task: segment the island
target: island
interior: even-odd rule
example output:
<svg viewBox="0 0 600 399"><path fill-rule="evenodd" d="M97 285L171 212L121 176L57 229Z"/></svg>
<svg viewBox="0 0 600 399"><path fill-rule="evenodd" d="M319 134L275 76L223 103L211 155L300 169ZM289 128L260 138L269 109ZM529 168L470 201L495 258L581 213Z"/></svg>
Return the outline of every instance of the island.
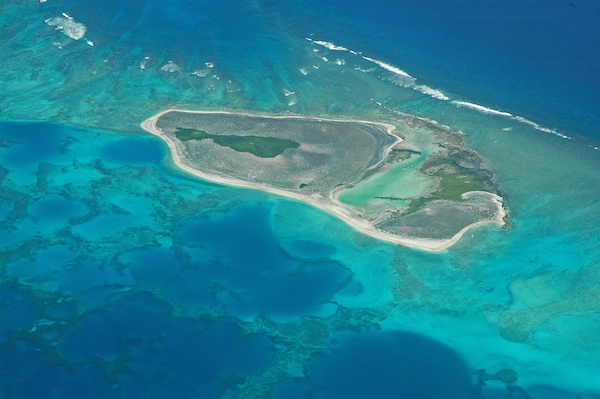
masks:
<svg viewBox="0 0 600 399"><path fill-rule="evenodd" d="M288 115L263 115L239 112L211 111L190 111L169 109L142 122L142 128L164 140L168 145L174 161L179 168L203 179L223 184L256 189L306 202L338 217L357 230L379 239L427 251L440 251L454 244L469 227L485 223L504 224L506 215L502 200L489 172L481 167L482 161L475 152L462 145L458 135L414 117L401 123L404 132L391 123Z"/></svg>

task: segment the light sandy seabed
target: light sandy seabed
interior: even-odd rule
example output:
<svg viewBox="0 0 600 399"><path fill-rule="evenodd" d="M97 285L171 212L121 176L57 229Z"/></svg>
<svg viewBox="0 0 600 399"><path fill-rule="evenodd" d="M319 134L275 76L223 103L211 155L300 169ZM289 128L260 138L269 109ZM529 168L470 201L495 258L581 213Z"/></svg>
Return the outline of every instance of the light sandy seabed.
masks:
<svg viewBox="0 0 600 399"><path fill-rule="evenodd" d="M256 189L305 202L336 216L358 231L382 240L422 250L433 252L439 252L455 244L468 229L475 226L488 223L504 224L505 212L502 205L502 198L496 194L486 193L494 199L498 209L497 216L494 220L484 220L466 226L452 237L445 240L408 237L387 233L377 229L358 212L338 202L331 193L328 197L303 195L278 189L262 184L244 181L239 179L229 178L206 173L190 167L183 162L182 157L172 139L162 132L156 125L158 119L164 114L172 111L201 114L216 114L214 113L237 115L257 116L271 118L289 118L325 121L348 122L330 119L298 116L267 116L244 113L220 111L194 111L174 109L168 109L142 122L141 127L145 130L163 139L168 145L175 164L183 170L202 179L226 185ZM383 125L390 134L395 129L394 125L377 122L377 124ZM375 122L357 121L352 121L373 124Z"/></svg>

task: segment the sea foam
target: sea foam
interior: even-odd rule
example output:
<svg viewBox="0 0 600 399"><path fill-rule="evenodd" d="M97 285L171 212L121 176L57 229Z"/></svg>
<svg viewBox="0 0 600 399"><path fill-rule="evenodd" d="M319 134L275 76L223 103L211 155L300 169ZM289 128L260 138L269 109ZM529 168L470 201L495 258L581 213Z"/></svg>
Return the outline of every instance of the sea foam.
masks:
<svg viewBox="0 0 600 399"><path fill-rule="evenodd" d="M476 110L483 113L503 116L512 117L514 116L510 113L506 112L492 109L484 106L472 103L461 101L452 100L452 104L456 105L460 107L464 107Z"/></svg>
<svg viewBox="0 0 600 399"><path fill-rule="evenodd" d="M513 119L526 124L530 125L537 130L547 133L550 133L558 136L564 139L572 139L572 137L562 134L553 129L545 128L534 122L525 118L518 116L513 116Z"/></svg>
<svg viewBox="0 0 600 399"><path fill-rule="evenodd" d="M179 71L181 69L172 61L167 61L169 62L161 67L161 71L172 73L173 72Z"/></svg>
<svg viewBox="0 0 600 399"><path fill-rule="evenodd" d="M62 16L53 17L45 20L45 23L50 26L55 26L55 29L59 31L69 37L75 40L78 40L84 37L87 27L83 24L75 21L72 17L65 13L62 13Z"/></svg>
<svg viewBox="0 0 600 399"><path fill-rule="evenodd" d="M343 46L337 45L331 42L316 40L309 38L305 39L313 43L324 47L330 50L339 51L344 51L356 55L369 62L373 63L386 70L402 78L401 85L405 87L413 87L413 89L418 91L433 98L446 101L450 99L439 90L434 89L424 85L415 85L416 79L408 73L397 67L379 60L366 56L359 52L355 51ZM345 65L345 60L336 59L336 64L341 65ZM362 72L370 72L371 70L366 70L357 66L355 69Z"/></svg>
<svg viewBox="0 0 600 399"><path fill-rule="evenodd" d="M404 77L413 78L412 76L398 68L389 64L383 62L363 55L359 52L354 51L342 46L337 45L331 42L322 41L306 38L306 40L310 41L318 45L320 45L330 50L341 51L345 51L359 56L368 61L372 62L389 71Z"/></svg>
<svg viewBox="0 0 600 399"><path fill-rule="evenodd" d="M556 130L544 127L530 120L520 116L511 114L511 113L505 111L501 111L493 109L480 105L463 101L459 101L453 100L452 104L457 105L456 106L469 108L483 113L507 117L517 121L531 126L535 129L543 132L553 134L564 139L572 139L572 137L563 134L556 131Z"/></svg>
<svg viewBox="0 0 600 399"><path fill-rule="evenodd" d="M389 71L398 75L409 78L414 79L412 76L398 68L391 65L375 59L365 56L361 55L362 58L368 61L372 62Z"/></svg>
<svg viewBox="0 0 600 399"><path fill-rule="evenodd" d="M349 51L349 49L342 46L338 46L333 43L329 42L321 41L316 41L309 38L306 39L316 44L323 46L330 50L341 51Z"/></svg>
<svg viewBox="0 0 600 399"><path fill-rule="evenodd" d="M423 85L416 85L415 84L414 89L439 100L447 101L451 99L448 97L439 90L433 89L427 86Z"/></svg>
<svg viewBox="0 0 600 399"><path fill-rule="evenodd" d="M208 72L208 70L198 70L198 69L194 71L191 74L202 78L203 77L207 76Z"/></svg>
<svg viewBox="0 0 600 399"><path fill-rule="evenodd" d="M451 99L441 91L422 84L416 84L417 79L401 69L397 67L379 60L366 56L361 53L327 41L314 40L310 38L306 38L308 41L334 51L344 51L358 56L365 60L375 64L384 69L404 79L400 83L392 80L395 84L400 84L405 87L413 89L438 100L447 101ZM553 134L565 139L571 139L571 137L560 133L553 129L545 128L530 120L520 116L514 115L508 112L490 108L477 104L464 101L453 100L450 102L459 107L463 107L478 111L482 113L501 116L510 118L519 122L527 124L540 131ZM365 70L356 65L354 69L365 73L373 71L371 69Z"/></svg>

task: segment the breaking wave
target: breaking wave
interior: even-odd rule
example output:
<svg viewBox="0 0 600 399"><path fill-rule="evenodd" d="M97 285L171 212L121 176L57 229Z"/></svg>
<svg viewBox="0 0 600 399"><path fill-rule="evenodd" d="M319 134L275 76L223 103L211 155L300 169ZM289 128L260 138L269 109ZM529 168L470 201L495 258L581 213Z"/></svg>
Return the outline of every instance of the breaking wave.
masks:
<svg viewBox="0 0 600 399"><path fill-rule="evenodd" d="M161 71L167 72L170 73L176 72L180 70L179 66L172 61L168 61L166 64L161 67Z"/></svg>
<svg viewBox="0 0 600 399"><path fill-rule="evenodd" d="M45 23L50 26L54 26L56 30L75 40L79 40L84 37L87 27L83 24L75 21L72 17L65 13L62 13L62 16L59 16L46 19Z"/></svg>
<svg viewBox="0 0 600 399"><path fill-rule="evenodd" d="M462 101L458 101L454 100L450 102L459 107L464 107L476 110L483 113L503 116L512 117L514 116L510 113L496 110L480 105Z"/></svg>
<svg viewBox="0 0 600 399"><path fill-rule="evenodd" d="M378 60L365 56L361 55L362 58L368 61L372 62L389 71L398 75L409 78L414 79L412 76L396 67L390 65Z"/></svg>
<svg viewBox="0 0 600 399"><path fill-rule="evenodd" d="M451 99L439 90L433 89L427 86L423 85L415 85L413 88L423 93L439 100L447 101Z"/></svg>
<svg viewBox="0 0 600 399"><path fill-rule="evenodd" d="M560 137L564 139L573 139L568 136L558 132L556 130L543 127L536 123L530 120L520 116L514 115L510 113L505 111L501 111L493 109L480 105L462 101L453 100L451 103L459 107L464 107L472 109L478 111L482 113L508 117L521 123L523 123L531 126L535 129L543 132L553 134Z"/></svg>
<svg viewBox="0 0 600 399"><path fill-rule="evenodd" d="M366 56L361 53L342 46L337 45L331 42L316 40L310 38L306 38L308 41L334 51L344 51L357 56L380 67L385 70L401 77L402 81L401 85L405 87L411 87L415 90L439 100L449 100L450 98L445 95L439 90L434 89L422 84L416 85L416 78L397 67L379 60ZM357 67L354 69L364 72L370 72L371 70L367 70ZM345 64L345 62L338 61L338 58L335 62L339 65Z"/></svg>
<svg viewBox="0 0 600 399"><path fill-rule="evenodd" d="M316 40L307 37L305 39L313 43L334 51L344 51L357 56L403 78L402 86L413 89L438 100L445 101L450 101L454 106L468 108L486 114L494 115L511 118L511 119L531 126L535 129L543 132L553 134L564 139L572 139L571 137L558 132L556 130L544 127L526 118L503 111L490 108L481 105L463 101L453 100L441 91L422 84L416 84L417 79L401 69L395 66L373 58L364 55L360 52L349 49L343 46L337 45L331 42ZM357 66L355 69L365 73L371 72L372 69L365 70Z"/></svg>

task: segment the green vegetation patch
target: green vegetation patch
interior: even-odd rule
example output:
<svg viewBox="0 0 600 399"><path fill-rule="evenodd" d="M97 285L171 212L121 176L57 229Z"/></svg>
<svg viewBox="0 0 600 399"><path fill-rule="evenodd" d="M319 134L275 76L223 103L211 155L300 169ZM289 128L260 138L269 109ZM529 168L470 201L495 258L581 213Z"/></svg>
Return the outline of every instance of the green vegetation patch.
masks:
<svg viewBox="0 0 600 399"><path fill-rule="evenodd" d="M441 199L456 200L460 200L463 193L474 191L495 191L485 181L482 177L475 173L471 173L465 170L456 172L446 173L443 169L432 174L441 178L439 185L439 189L427 197L422 197L411 200L408 206L404 210L405 215L412 213L421 208L428 201Z"/></svg>
<svg viewBox="0 0 600 399"><path fill-rule="evenodd" d="M454 199L456 200L461 199L461 195L466 192L475 191L485 191L486 189L484 184L477 175L461 172L448 173L448 174L438 171L435 176L441 177L440 186L440 190L435 193L436 199Z"/></svg>
<svg viewBox="0 0 600 399"><path fill-rule="evenodd" d="M282 154L284 150L290 148L294 149L299 147L301 144L293 140L270 137L249 136L227 135L215 135L199 130L178 128L174 134L180 141L211 139L218 145L225 146L239 152L247 152L260 157L269 158Z"/></svg>

